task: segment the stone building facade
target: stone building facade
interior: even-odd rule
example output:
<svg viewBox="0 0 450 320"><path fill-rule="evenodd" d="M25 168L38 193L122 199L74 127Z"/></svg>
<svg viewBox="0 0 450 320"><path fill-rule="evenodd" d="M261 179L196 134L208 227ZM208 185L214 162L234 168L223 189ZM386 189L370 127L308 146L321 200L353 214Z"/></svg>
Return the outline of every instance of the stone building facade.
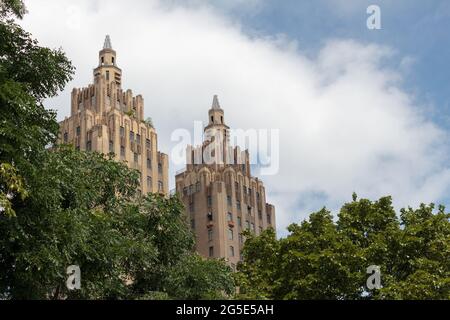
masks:
<svg viewBox="0 0 450 320"><path fill-rule="evenodd" d="M112 48L110 38L106 36L103 48L99 53L98 67L94 69L94 83L85 88L74 88L71 97L71 115L60 123L60 130L59 143L72 144L77 150L95 151L106 154L113 153L116 160L126 162L129 167L138 170L141 174L139 192L143 194L150 192L168 195L169 191L168 178L168 156L158 151L157 134L150 120L144 120L144 101L141 95L134 96L131 90L123 91L122 86L122 71L117 65L117 54Z"/></svg>
<svg viewBox="0 0 450 320"><path fill-rule="evenodd" d="M186 170L176 175L176 190L185 206L186 213L196 236L196 250L205 257L218 258L225 258L233 268L242 259L241 250L245 240L241 232L246 229L257 234L270 227L275 228L275 210L274 206L266 202L266 191L262 181L251 174L248 150L243 151L230 145L229 129L224 120L224 111L220 106L217 96L214 96L212 106L208 113L209 122L204 131L204 141L202 145L197 147L188 146Z"/></svg>

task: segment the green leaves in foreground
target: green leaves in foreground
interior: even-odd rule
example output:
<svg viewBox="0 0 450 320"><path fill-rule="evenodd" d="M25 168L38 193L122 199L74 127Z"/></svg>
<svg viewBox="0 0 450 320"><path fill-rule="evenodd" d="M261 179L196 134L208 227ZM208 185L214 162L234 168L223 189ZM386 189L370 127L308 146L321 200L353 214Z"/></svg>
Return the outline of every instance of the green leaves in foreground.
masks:
<svg viewBox="0 0 450 320"><path fill-rule="evenodd" d="M0 291L4 297L16 299L139 299L153 297L200 298L221 297L230 291L233 284L229 268L221 261L205 261L193 252L194 239L183 213L183 207L177 198L166 198L152 194L142 198L136 197L138 174L124 165L96 153L82 153L66 147L47 153L39 174L28 177L30 193L26 199L15 198L12 207L16 213L15 217L0 217ZM67 266L75 264L81 267L81 290L69 292L65 286Z"/></svg>
<svg viewBox="0 0 450 320"><path fill-rule="evenodd" d="M248 234L244 249L245 262L239 265L239 272L236 276L241 290L240 298L287 299L450 299L450 216L441 205L435 213L434 205L422 205L417 209L402 209L399 216L395 211L390 197L385 197L373 202L366 199L357 200L355 195L354 200L342 206L336 222L326 208L311 214L308 219L300 224L293 224L288 227L289 234L286 238L276 239L274 231L268 230L258 237ZM375 264L381 268L381 290L366 289L367 267Z"/></svg>

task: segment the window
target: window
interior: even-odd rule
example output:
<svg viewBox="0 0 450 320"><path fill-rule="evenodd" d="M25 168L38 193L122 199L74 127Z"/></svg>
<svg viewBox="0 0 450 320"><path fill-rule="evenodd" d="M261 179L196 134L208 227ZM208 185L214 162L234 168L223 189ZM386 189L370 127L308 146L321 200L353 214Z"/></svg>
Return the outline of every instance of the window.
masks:
<svg viewBox="0 0 450 320"><path fill-rule="evenodd" d="M152 188L152 178L149 176L147 176L147 188Z"/></svg>
<svg viewBox="0 0 450 320"><path fill-rule="evenodd" d="M208 231L208 241L212 241L213 239L213 231L214 230L210 229Z"/></svg>
<svg viewBox="0 0 450 320"><path fill-rule="evenodd" d="M195 229L195 219L192 219L191 222L191 228L194 229Z"/></svg>
<svg viewBox="0 0 450 320"><path fill-rule="evenodd" d="M209 257L213 257L214 255L214 247L212 246L210 247L209 248Z"/></svg>
<svg viewBox="0 0 450 320"><path fill-rule="evenodd" d="M233 216L231 212L228 212L227 215L227 221L233 221Z"/></svg>
<svg viewBox="0 0 450 320"><path fill-rule="evenodd" d="M245 187L244 185L243 190L244 195L246 195L247 191L246 185Z"/></svg>
<svg viewBox="0 0 450 320"><path fill-rule="evenodd" d="M239 234L239 243L242 244L243 244L244 240L243 242L243 235L241 234Z"/></svg>
<svg viewBox="0 0 450 320"><path fill-rule="evenodd" d="M221 116L221 122L223 125L223 116Z"/></svg>
<svg viewBox="0 0 450 320"><path fill-rule="evenodd" d="M257 200L260 200L260 194L258 191L256 194Z"/></svg>
<svg viewBox="0 0 450 320"><path fill-rule="evenodd" d="M150 139L146 139L146 147L147 149L151 149L151 143Z"/></svg>
<svg viewBox="0 0 450 320"><path fill-rule="evenodd" d="M271 216L269 212L267 215L267 223L270 224L271 224Z"/></svg>
<svg viewBox="0 0 450 320"><path fill-rule="evenodd" d="M106 80L109 80L109 71L106 71Z"/></svg>
<svg viewBox="0 0 450 320"><path fill-rule="evenodd" d="M136 134L136 140L137 144L140 144L141 142L141 138L140 134Z"/></svg>
<svg viewBox="0 0 450 320"><path fill-rule="evenodd" d="M130 136L129 134L130 140L130 142L133 142L134 140L134 132L130 131Z"/></svg>
<svg viewBox="0 0 450 320"><path fill-rule="evenodd" d="M124 133L125 130L123 126L121 126L120 129L120 137L124 137L125 134Z"/></svg>
<svg viewBox="0 0 450 320"><path fill-rule="evenodd" d="M81 130L80 126L77 126L76 129L76 135L79 136L80 136L81 132Z"/></svg>
<svg viewBox="0 0 450 320"><path fill-rule="evenodd" d="M139 159L138 154L139 153L134 153L134 162L137 163L138 163L138 157Z"/></svg>
<svg viewBox="0 0 450 320"><path fill-rule="evenodd" d="M248 215L251 216L252 214L251 208L252 210L251 206L249 206L247 207L248 213Z"/></svg>
<svg viewBox="0 0 450 320"><path fill-rule="evenodd" d="M68 141L68 134L66 131L64 134L64 143L67 143Z"/></svg>
<svg viewBox="0 0 450 320"><path fill-rule="evenodd" d="M228 230L228 240L233 240L234 236L233 231L230 227Z"/></svg>
<svg viewBox="0 0 450 320"><path fill-rule="evenodd" d="M234 248L235 247L231 246L229 248L229 257L234 257Z"/></svg>
<svg viewBox="0 0 450 320"><path fill-rule="evenodd" d="M123 157L125 157L125 148L126 147L122 146L120 148L120 155Z"/></svg>
<svg viewBox="0 0 450 320"><path fill-rule="evenodd" d="M115 58L113 56L112 58L112 64L116 63L115 62Z"/></svg>
<svg viewBox="0 0 450 320"><path fill-rule="evenodd" d="M158 189L161 193L163 190L163 182L162 181L158 181Z"/></svg>
<svg viewBox="0 0 450 320"><path fill-rule="evenodd" d="M162 165L160 162L158 165L158 173L161 174L162 174Z"/></svg>
<svg viewBox="0 0 450 320"><path fill-rule="evenodd" d="M262 219L262 211L260 210L258 210L258 216L261 221Z"/></svg>
<svg viewBox="0 0 450 320"><path fill-rule="evenodd" d="M227 202L228 206L231 206L232 204L232 200L230 196L227 196Z"/></svg>
<svg viewBox="0 0 450 320"><path fill-rule="evenodd" d="M237 193L239 189L239 183L237 182L235 182L235 189Z"/></svg>
<svg viewBox="0 0 450 320"><path fill-rule="evenodd" d="M213 220L213 216L212 212L208 212L207 217L208 221L212 221Z"/></svg>
<svg viewBox="0 0 450 320"><path fill-rule="evenodd" d="M87 151L91 151L92 149L92 142L91 141L87 141L86 145L86 149Z"/></svg>
<svg viewBox="0 0 450 320"><path fill-rule="evenodd" d="M207 203L208 207L211 207L212 205L212 200L211 196L208 196L207 199Z"/></svg>
<svg viewBox="0 0 450 320"><path fill-rule="evenodd" d="M242 225L241 217L239 217L237 218L238 226L240 226Z"/></svg>
<svg viewBox="0 0 450 320"><path fill-rule="evenodd" d="M104 57L101 57L101 63L104 64Z"/></svg>
<svg viewBox="0 0 450 320"><path fill-rule="evenodd" d="M114 152L114 146L113 141L110 141L109 144L109 152L112 153Z"/></svg>
<svg viewBox="0 0 450 320"><path fill-rule="evenodd" d="M237 209L240 210L241 210L241 204L240 200L236 200Z"/></svg>
<svg viewBox="0 0 450 320"><path fill-rule="evenodd" d="M214 122L214 118L215 117L211 116L211 122Z"/></svg>
<svg viewBox="0 0 450 320"><path fill-rule="evenodd" d="M150 169L151 169L151 159L147 158L147 168Z"/></svg>

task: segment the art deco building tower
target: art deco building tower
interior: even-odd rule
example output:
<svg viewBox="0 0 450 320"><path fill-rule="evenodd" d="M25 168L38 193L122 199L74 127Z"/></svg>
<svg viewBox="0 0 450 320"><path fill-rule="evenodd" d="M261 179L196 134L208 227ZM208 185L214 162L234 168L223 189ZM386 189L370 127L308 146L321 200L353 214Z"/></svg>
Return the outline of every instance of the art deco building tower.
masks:
<svg viewBox="0 0 450 320"><path fill-rule="evenodd" d="M184 204L193 230L196 235L196 249L202 256L216 258L225 258L233 268L242 259L241 250L245 240L241 233L246 229L257 234L270 227L275 228L275 210L273 205L266 203L266 195L265 188L261 180L251 175L248 151L240 151L239 147L230 147L229 136L229 129L224 120L224 111L220 106L217 96L214 96L212 106L208 113L209 122L204 131L204 141L202 145L197 147L187 146L187 166L185 171L176 175L176 189Z"/></svg>
<svg viewBox="0 0 450 320"><path fill-rule="evenodd" d="M129 167L139 170L141 176L139 193L157 192L168 195L168 155L158 152L157 135L150 120L144 120L144 102L141 95L133 96L131 90L122 91L122 71L117 65L117 53L112 49L110 37L106 36L103 48L99 53L98 67L94 69L94 83L85 88L80 89L76 88L72 90L71 105L71 115L60 123L60 131L59 142L74 145L78 150L95 151L106 154L114 152L116 161L125 161Z"/></svg>

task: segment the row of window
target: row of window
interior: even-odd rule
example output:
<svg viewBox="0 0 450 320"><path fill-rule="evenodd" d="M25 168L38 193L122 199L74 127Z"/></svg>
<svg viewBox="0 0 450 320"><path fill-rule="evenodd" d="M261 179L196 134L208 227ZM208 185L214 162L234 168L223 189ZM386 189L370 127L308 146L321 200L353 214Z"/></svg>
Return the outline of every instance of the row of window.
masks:
<svg viewBox="0 0 450 320"><path fill-rule="evenodd" d="M243 191L244 195L252 196L253 194L253 189L249 187L243 186ZM240 186L239 182L236 181L235 184L235 189L237 193L240 191ZM257 200L260 200L260 194L261 193L257 192L256 193Z"/></svg>
<svg viewBox="0 0 450 320"><path fill-rule="evenodd" d="M253 223L249 224L249 220L246 220L246 228L255 231L255 227ZM227 222L234 221L233 214L232 212L228 212L227 215ZM192 214L195 210L194 204L192 201L189 205L189 210ZM207 220L209 221L213 221L213 216L212 212L208 212L207 215ZM271 215L272 214L268 213L266 215L266 219L268 224L271 224ZM238 226L242 227L242 219L239 215L237 218L237 222ZM260 217L259 217L262 221L262 213L260 213Z"/></svg>
<svg viewBox="0 0 450 320"><path fill-rule="evenodd" d="M195 185L193 184L192 184L188 187L184 187L183 190L183 194L184 196L191 195L196 192L199 192L200 190L200 184L198 181Z"/></svg>
<svg viewBox="0 0 450 320"><path fill-rule="evenodd" d="M230 257L234 257L235 255L235 251L233 246L229 246L229 250L228 255ZM215 247L211 246L209 248L209 257L214 257L214 248Z"/></svg>
<svg viewBox="0 0 450 320"><path fill-rule="evenodd" d="M147 188L150 189L151 189L153 184L152 177L148 176L147 175L146 185L147 183ZM163 183L162 181L158 181L158 191L162 192L164 187L163 188ZM139 182L141 183L141 178L139 178Z"/></svg>
<svg viewBox="0 0 450 320"><path fill-rule="evenodd" d="M136 134L132 131L129 131L129 137L130 143L132 142L136 142L137 144L141 144L141 136L140 134ZM125 137L125 129L122 125L120 128L120 137ZM147 149L151 149L151 140L147 138L146 141L146 147Z"/></svg>
<svg viewBox="0 0 450 320"><path fill-rule="evenodd" d="M112 61L111 61L114 66L115 63L115 59L116 58L112 57L111 58ZM104 64L105 62L105 60L103 56L101 58L101 63ZM107 72L109 72L108 70Z"/></svg>

